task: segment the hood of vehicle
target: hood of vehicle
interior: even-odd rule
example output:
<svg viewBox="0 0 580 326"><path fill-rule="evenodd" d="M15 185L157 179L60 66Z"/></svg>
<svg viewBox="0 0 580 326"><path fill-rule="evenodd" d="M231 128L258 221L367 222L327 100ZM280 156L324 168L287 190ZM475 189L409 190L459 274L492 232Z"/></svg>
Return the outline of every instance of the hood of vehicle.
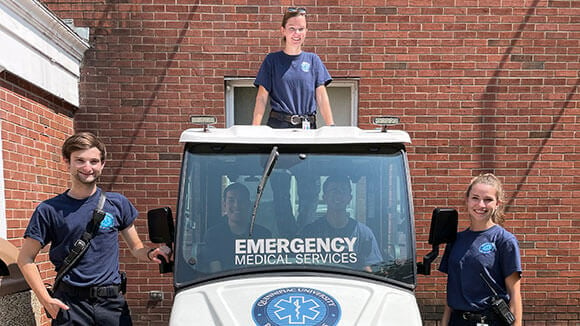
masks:
<svg viewBox="0 0 580 326"><path fill-rule="evenodd" d="M408 326L421 325L421 319L416 300L412 292L386 283L366 282L352 278L343 278L304 276L294 277L260 277L233 279L201 285L179 291L175 296L170 322L171 326L184 325L226 325L230 326L273 325L285 326L308 325L401 325Z"/></svg>

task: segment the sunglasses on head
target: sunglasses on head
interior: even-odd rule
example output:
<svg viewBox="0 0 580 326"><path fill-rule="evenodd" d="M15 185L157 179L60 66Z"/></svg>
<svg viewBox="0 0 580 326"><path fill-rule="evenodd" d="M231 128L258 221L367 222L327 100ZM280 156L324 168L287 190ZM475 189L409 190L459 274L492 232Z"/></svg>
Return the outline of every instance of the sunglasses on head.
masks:
<svg viewBox="0 0 580 326"><path fill-rule="evenodd" d="M290 13L294 13L296 12L300 14L306 14L306 9L302 7L289 7L287 11Z"/></svg>

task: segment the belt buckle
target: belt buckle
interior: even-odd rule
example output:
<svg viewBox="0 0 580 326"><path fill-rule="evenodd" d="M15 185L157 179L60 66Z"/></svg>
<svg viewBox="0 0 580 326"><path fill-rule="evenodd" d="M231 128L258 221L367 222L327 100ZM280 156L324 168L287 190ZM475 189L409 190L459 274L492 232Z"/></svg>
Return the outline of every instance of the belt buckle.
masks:
<svg viewBox="0 0 580 326"><path fill-rule="evenodd" d="M104 286L102 287L94 287L90 288L90 297L93 298L101 297L106 298L113 297L117 295L118 295L118 289L117 289L113 286Z"/></svg>
<svg viewBox="0 0 580 326"><path fill-rule="evenodd" d="M478 317L479 315L479 314L467 311L462 313L462 318L465 320L471 320Z"/></svg>
<svg viewBox="0 0 580 326"><path fill-rule="evenodd" d="M290 118L290 123L293 125L297 125L301 123L302 119L303 118L299 115L292 115Z"/></svg>
<svg viewBox="0 0 580 326"><path fill-rule="evenodd" d="M465 320L470 321L475 321L477 322L477 326L488 326L488 324L484 321L486 320L486 316L482 314L478 313L467 312L463 312L462 314L462 318Z"/></svg>
<svg viewBox="0 0 580 326"><path fill-rule="evenodd" d="M89 297L91 298L95 298L99 297L99 287L95 287L97 286L89 288Z"/></svg>

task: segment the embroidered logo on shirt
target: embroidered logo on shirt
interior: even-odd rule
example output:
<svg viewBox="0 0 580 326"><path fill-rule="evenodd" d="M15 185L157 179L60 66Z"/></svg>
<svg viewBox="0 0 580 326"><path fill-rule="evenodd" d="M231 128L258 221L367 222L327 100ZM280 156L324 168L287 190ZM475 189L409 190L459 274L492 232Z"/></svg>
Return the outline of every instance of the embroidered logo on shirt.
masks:
<svg viewBox="0 0 580 326"><path fill-rule="evenodd" d="M496 251L496 248L494 243L487 242L480 245L479 250L480 253L487 254Z"/></svg>
<svg viewBox="0 0 580 326"><path fill-rule="evenodd" d="M306 62L302 62L301 67L302 71L305 72L309 72L310 68L310 63Z"/></svg>
<svg viewBox="0 0 580 326"><path fill-rule="evenodd" d="M105 216L101 222L100 227L100 229L112 229L114 225L114 219L113 217L110 213L106 213Z"/></svg>

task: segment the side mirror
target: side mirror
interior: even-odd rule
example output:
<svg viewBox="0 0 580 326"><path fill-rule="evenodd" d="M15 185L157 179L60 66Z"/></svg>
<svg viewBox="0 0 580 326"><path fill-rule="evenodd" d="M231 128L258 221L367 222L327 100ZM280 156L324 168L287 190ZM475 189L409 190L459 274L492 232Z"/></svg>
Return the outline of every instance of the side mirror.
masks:
<svg viewBox="0 0 580 326"><path fill-rule="evenodd" d="M148 229L151 242L156 243L164 243L173 250L172 245L174 241L174 224L171 209L167 207L149 210L148 213ZM158 257L162 262L159 266L160 273L169 273L173 271L173 261L166 261L163 256L159 255Z"/></svg>
<svg viewBox="0 0 580 326"><path fill-rule="evenodd" d="M431 223L428 243L434 245L438 245L444 243L449 243L454 241L456 237L457 233L458 221L458 213L455 209L447 208L437 208L433 211Z"/></svg>
<svg viewBox="0 0 580 326"><path fill-rule="evenodd" d="M425 255L422 262L417 263L417 274L429 275L431 270L431 264L437 257L439 253L439 245L443 243L449 243L454 241L457 233L458 219L458 214L455 209L447 208L437 208L433 211L431 223L428 243L432 245L432 251Z"/></svg>
<svg viewBox="0 0 580 326"><path fill-rule="evenodd" d="M168 245L172 244L174 240L174 226L172 214L170 207L164 207L148 211L148 225L149 237L152 243L164 243Z"/></svg>

